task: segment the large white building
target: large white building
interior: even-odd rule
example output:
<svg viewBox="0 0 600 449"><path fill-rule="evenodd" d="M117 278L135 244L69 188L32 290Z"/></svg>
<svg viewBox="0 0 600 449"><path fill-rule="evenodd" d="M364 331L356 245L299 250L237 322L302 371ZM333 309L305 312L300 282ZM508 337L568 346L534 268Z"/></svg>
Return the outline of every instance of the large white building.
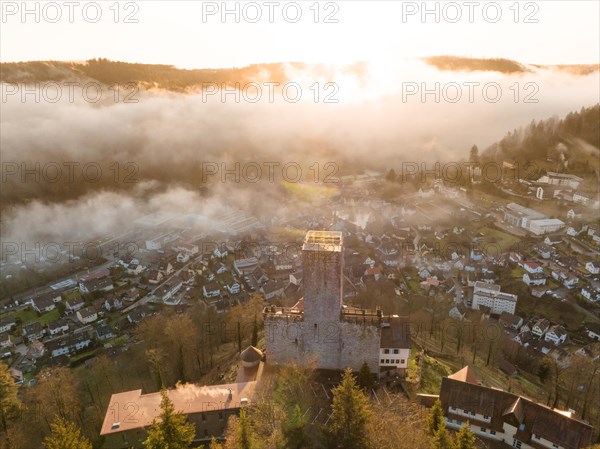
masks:
<svg viewBox="0 0 600 449"><path fill-rule="evenodd" d="M561 229L565 226L565 223L559 219L553 218L543 219L530 220L528 229L533 233L537 235L545 234L557 231Z"/></svg>
<svg viewBox="0 0 600 449"><path fill-rule="evenodd" d="M508 203L505 207L504 221L516 227L521 227L528 229L530 220L536 220L546 218L545 215L532 209L530 209L515 203Z"/></svg>
<svg viewBox="0 0 600 449"><path fill-rule="evenodd" d="M500 286L495 284L490 284L482 282L476 282L474 286L472 305L473 309L479 310L480 306L485 306L490 307L492 314L501 314L503 311L514 315L517 302L517 295L500 292Z"/></svg>
<svg viewBox="0 0 600 449"><path fill-rule="evenodd" d="M545 175L544 175L537 180L538 183L559 186L564 186L568 187L572 189L577 189L579 185L583 180L583 179L577 176L568 174L552 172L549 172Z"/></svg>

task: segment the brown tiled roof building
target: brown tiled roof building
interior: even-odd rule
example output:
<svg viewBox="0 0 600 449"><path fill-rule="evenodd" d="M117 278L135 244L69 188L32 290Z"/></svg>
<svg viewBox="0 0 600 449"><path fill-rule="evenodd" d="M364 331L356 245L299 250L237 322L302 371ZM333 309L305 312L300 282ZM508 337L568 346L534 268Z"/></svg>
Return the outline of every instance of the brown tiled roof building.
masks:
<svg viewBox="0 0 600 449"><path fill-rule="evenodd" d="M562 411L548 407L521 396L498 389L482 386L472 368L466 367L455 374L442 379L440 398L448 427L458 429L465 421L469 421L472 429L478 436L504 442L510 446L518 448L549 449L577 449L589 447L592 433L592 426L573 417L570 412Z"/></svg>

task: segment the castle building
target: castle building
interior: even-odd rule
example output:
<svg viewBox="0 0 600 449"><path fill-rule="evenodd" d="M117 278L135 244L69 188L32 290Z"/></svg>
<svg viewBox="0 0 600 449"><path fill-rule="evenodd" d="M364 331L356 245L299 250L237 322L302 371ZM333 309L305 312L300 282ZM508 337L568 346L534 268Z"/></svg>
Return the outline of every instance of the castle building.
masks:
<svg viewBox="0 0 600 449"><path fill-rule="evenodd" d="M471 367L467 366L457 372L443 379L439 396L447 425L450 429L457 430L467 421L477 437L500 442L519 449L581 449L590 446L593 427L578 419L572 411L553 409L522 396L496 388L483 386Z"/></svg>
<svg viewBox="0 0 600 449"><path fill-rule="evenodd" d="M194 447L208 444L213 437L220 439L224 438L228 416L239 415L240 409L254 402L256 387L262 376L264 366L262 352L254 346L250 346L240 353L241 362L235 383L214 385L180 384L166 392L176 411L185 415L187 422L194 424L196 432L193 441ZM149 428L155 420L159 419L162 412L160 405L162 397L160 392L155 392L143 394L141 389L113 394L108 405L100 434L103 438L102 448L107 449L142 449L144 441L147 437Z"/></svg>
<svg viewBox="0 0 600 449"><path fill-rule="evenodd" d="M263 311L264 317L267 364L278 365L314 360L318 369L342 370L348 367L358 371L365 361L373 372L378 374L403 373L407 367L410 350L410 331L407 317L384 316L380 308L373 310L355 308L343 304L344 265L342 232L324 231L309 231L304 240L302 251L304 298L291 308L268 306Z"/></svg>

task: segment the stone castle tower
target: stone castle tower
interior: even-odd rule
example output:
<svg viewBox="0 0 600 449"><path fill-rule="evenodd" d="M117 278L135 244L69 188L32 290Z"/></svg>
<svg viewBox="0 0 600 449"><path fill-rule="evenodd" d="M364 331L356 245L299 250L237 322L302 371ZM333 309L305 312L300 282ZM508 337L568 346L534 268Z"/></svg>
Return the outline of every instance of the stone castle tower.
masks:
<svg viewBox="0 0 600 449"><path fill-rule="evenodd" d="M291 308L268 306L264 309L265 335L267 350L267 363L272 365L305 362L311 359L316 362L317 368L341 370L349 367L358 371L365 361L374 373L379 373L379 357L381 334L381 312L343 307L343 272L344 258L342 233L329 231L309 231L305 238L302 251L304 298Z"/></svg>
<svg viewBox="0 0 600 449"><path fill-rule="evenodd" d="M302 250L304 297L304 320L309 323L322 324L339 322L342 308L343 288L343 238L341 232L311 231L306 235Z"/></svg>

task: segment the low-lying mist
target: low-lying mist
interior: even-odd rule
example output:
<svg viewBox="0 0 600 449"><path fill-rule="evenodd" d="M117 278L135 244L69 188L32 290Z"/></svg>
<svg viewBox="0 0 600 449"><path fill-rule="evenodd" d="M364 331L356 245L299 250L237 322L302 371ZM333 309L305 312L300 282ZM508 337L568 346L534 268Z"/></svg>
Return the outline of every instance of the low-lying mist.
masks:
<svg viewBox="0 0 600 449"><path fill-rule="evenodd" d="M483 149L498 140L507 132L535 120L564 114L597 103L600 93L599 71L581 73L526 65L528 71L512 74L489 71L441 71L422 61L371 62L354 71L286 65L287 83L270 91L263 78L254 85L242 84L238 99L233 91L219 92L209 83L202 92L176 93L154 88L137 91L132 86L102 86L102 96L97 102L85 101L96 96L75 86L71 99L69 89L58 82L61 98L53 103L55 86L40 84L47 91L36 100L34 93L23 96L25 86L2 85L1 145L2 149L2 241L74 241L109 234L131 224L136 217L158 211L191 211L209 216L223 207L233 205L252 209L259 204L261 214L281 215L284 196L278 183L269 181L264 171L258 184L238 184L232 175L222 183L221 173L208 177L206 171L207 164L244 164L272 162L297 163L306 174L314 163L334 162L337 176L365 169L387 170L404 162L460 161L466 159L473 143ZM103 168L99 179L80 170L91 165ZM63 172L60 181L53 183L57 164ZM207 179L213 188L200 191ZM74 168L69 179L65 163ZM23 167L38 174L25 174Z"/></svg>

